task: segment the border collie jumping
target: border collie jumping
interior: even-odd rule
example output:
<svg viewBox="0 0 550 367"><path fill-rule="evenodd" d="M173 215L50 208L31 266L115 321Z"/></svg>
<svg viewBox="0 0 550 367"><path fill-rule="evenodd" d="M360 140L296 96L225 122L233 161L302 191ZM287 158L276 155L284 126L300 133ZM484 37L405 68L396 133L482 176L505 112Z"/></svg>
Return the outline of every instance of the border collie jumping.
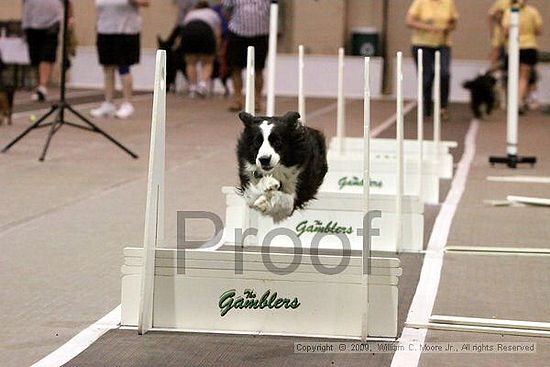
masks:
<svg viewBox="0 0 550 367"><path fill-rule="evenodd" d="M289 112L282 116L267 117L261 116L255 116L242 111L239 116L245 127L238 141L237 152L239 168L240 185L237 190L243 196L250 207L259 211L263 214L272 217L275 222L279 222L290 216L297 209L303 208L310 200L314 199L327 171L326 146L324 135L318 130L305 126L299 121L300 115L296 112Z"/></svg>

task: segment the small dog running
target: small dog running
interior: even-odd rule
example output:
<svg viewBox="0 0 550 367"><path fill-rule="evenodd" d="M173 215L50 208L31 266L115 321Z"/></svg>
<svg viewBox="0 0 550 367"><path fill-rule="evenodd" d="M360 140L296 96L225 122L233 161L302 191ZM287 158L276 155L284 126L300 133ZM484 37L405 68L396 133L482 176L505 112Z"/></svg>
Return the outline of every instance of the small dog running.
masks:
<svg viewBox="0 0 550 367"><path fill-rule="evenodd" d="M299 121L300 115L296 112L289 112L282 116L267 117L263 116L255 116L242 112L238 115L245 127L239 138L237 149L240 183L238 190L250 207L272 218L277 223L287 218L297 209L303 208L310 200L314 199L327 171L326 146L324 135L318 130L305 126Z"/></svg>
<svg viewBox="0 0 550 367"><path fill-rule="evenodd" d="M473 113L476 118L483 118L483 112L490 116L495 106L496 100L496 93L495 88L496 82L496 78L492 76L491 72L482 74L473 79L463 83L463 88L470 90L470 105Z"/></svg>

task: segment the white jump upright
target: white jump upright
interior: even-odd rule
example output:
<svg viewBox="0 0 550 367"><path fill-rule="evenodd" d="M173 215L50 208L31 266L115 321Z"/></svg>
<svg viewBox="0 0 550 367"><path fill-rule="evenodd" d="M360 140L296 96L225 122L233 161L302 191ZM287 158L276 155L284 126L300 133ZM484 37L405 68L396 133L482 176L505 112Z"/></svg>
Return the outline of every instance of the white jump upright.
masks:
<svg viewBox="0 0 550 367"><path fill-rule="evenodd" d="M338 70L337 93L337 132L338 150L341 155L345 152L345 145L344 141L345 135L345 113L344 94L343 90L344 72L344 48L340 47L338 51Z"/></svg>
<svg viewBox="0 0 550 367"><path fill-rule="evenodd" d="M420 47L417 54L417 123L418 161L423 163L424 157L423 151L424 151L423 145L424 133L424 109L423 86L423 51ZM418 174L419 182L419 196L422 196L422 186L423 180L422 175L423 169L423 164L419 164L419 170Z"/></svg>
<svg viewBox="0 0 550 367"><path fill-rule="evenodd" d="M151 134L146 211L145 218L143 252L143 262L141 272L138 330L139 334L145 334L153 325L153 309L155 262L155 252L157 247L164 242L164 184L165 162L165 127L166 105L166 51L158 50L156 56L155 81L153 101Z"/></svg>
<svg viewBox="0 0 550 367"><path fill-rule="evenodd" d="M519 46L519 9L516 5L511 8L508 47L508 80L507 117L506 150L507 155L504 157L490 157L489 162L492 164L500 163L505 164L510 168L516 168L518 164L529 164L534 165L536 162L536 157L518 156L518 151L517 147L518 141L518 112L519 100L518 96L519 90L519 66L520 68L519 55L520 51Z"/></svg>
<svg viewBox="0 0 550 367"><path fill-rule="evenodd" d="M276 2L272 2L270 8L270 21L268 50L267 87L266 116L274 116L275 112L275 83L276 65L277 43L278 21L278 5Z"/></svg>
<svg viewBox="0 0 550 367"><path fill-rule="evenodd" d="M306 123L306 109L305 105L304 82L304 46L299 44L298 51L298 111L301 117L301 121L304 126Z"/></svg>
<svg viewBox="0 0 550 367"><path fill-rule="evenodd" d="M370 57L364 57L364 73L363 77L364 81L363 122L363 138L364 144L363 149L364 153L363 162L363 182L370 182L370 93ZM370 261L370 246L371 242L369 236L369 229L365 227L365 220L363 221L362 258L362 279L363 293L362 300L363 304L362 323L362 340L366 340L368 335L368 309L369 305L368 288L368 275L369 269L367 261ZM370 185L363 185L363 218L367 218L370 209Z"/></svg>
<svg viewBox="0 0 550 367"><path fill-rule="evenodd" d="M246 74L245 97L245 112L249 113L253 115L255 114L255 51L253 46L248 46L247 51L247 65Z"/></svg>
<svg viewBox="0 0 550 367"><path fill-rule="evenodd" d="M404 188L404 169L403 148L404 130L403 101L403 91L402 54L400 50L397 54L397 67L396 76L397 80L396 87L396 113L397 117L396 124L396 152L397 174L396 197L396 222L395 229L396 233L395 238L396 243L395 247L397 252L401 252L402 240L402 204Z"/></svg>
<svg viewBox="0 0 550 367"><path fill-rule="evenodd" d="M438 148L441 138L441 55L440 51L435 51L435 65L434 88L434 95L433 116L433 120L434 126L433 137L434 143Z"/></svg>

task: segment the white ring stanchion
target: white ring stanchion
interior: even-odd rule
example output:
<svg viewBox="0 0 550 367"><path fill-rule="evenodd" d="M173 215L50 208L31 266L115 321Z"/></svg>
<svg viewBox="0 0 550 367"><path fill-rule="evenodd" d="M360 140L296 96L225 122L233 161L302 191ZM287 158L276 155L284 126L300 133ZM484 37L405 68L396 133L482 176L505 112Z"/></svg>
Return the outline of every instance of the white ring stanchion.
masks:
<svg viewBox="0 0 550 367"><path fill-rule="evenodd" d="M248 46L247 51L247 65L246 74L245 97L245 112L249 113L253 115L255 114L255 51L253 46Z"/></svg>
<svg viewBox="0 0 550 367"><path fill-rule="evenodd" d="M419 179L418 195L422 197L423 187L422 189L423 179L423 171L422 169L424 157L423 156L423 136L424 114L423 82L423 50L419 48L417 55L417 122L418 160L418 181Z"/></svg>
<svg viewBox="0 0 550 367"><path fill-rule="evenodd" d="M397 71L396 75L397 79L396 112L397 116L396 125L396 139L397 171L396 210L396 225L395 229L396 233L395 237L396 243L396 251L400 253L402 245L402 203L404 187L403 152L404 119L403 112L403 91L402 56L402 52L397 52Z"/></svg>
<svg viewBox="0 0 550 367"><path fill-rule="evenodd" d="M434 86L433 91L434 89L433 121L434 127L433 135L433 139L437 149L439 147L439 143L441 139L441 56L440 51L435 51L435 65Z"/></svg>
<svg viewBox="0 0 550 367"><path fill-rule="evenodd" d="M270 8L270 24L269 33L268 56L268 66L267 70L268 74L267 83L267 91L266 114L268 116L275 116L275 81L276 65L277 43L278 21L278 3L272 2Z"/></svg>
<svg viewBox="0 0 550 367"><path fill-rule="evenodd" d="M363 182L369 182L370 150L370 146L369 142L370 138L370 58L365 57L364 62L364 83L363 124L364 128L363 133L364 146L363 169ZM368 276L370 267L368 265L370 258L370 246L369 229L364 226L363 227L362 269L363 306L362 319L362 340L366 340L368 335L368 310L369 304L368 289ZM367 218L369 211L369 200L370 202L369 184L363 185L363 218Z"/></svg>
<svg viewBox="0 0 550 367"><path fill-rule="evenodd" d="M300 119L303 125L307 124L306 123L306 109L305 105L304 82L304 46L299 44L298 51L298 111L301 117Z"/></svg>
<svg viewBox="0 0 550 367"><path fill-rule="evenodd" d="M534 165L536 162L536 157L518 156L518 151L517 147L518 141L518 108L519 102L518 98L519 86L519 55L520 51L519 46L519 7L512 7L510 15L508 62L508 80L507 119L507 128L506 147L507 157L490 157L489 162L492 164L500 163L505 164L510 168L516 168L518 164L529 164Z"/></svg>
<svg viewBox="0 0 550 367"><path fill-rule="evenodd" d="M339 48L338 53L338 67L337 102L337 136L339 153L343 154L345 150L344 142L345 132L345 117L344 94L343 88L344 72L344 48Z"/></svg>
<svg viewBox="0 0 550 367"><path fill-rule="evenodd" d="M143 263L141 271L141 279L138 318L138 334L145 334L153 325L153 307L155 264L155 249L164 242L164 184L165 162L165 127L166 105L166 51L160 50L156 54L156 62L153 103L149 163L147 197L144 232Z"/></svg>

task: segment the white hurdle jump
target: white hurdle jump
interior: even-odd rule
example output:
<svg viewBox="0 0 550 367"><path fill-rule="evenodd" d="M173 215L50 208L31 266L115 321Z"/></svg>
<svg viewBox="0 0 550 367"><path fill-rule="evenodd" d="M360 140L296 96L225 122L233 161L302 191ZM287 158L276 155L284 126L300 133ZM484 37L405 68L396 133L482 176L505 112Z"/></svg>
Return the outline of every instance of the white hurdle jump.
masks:
<svg viewBox="0 0 550 367"><path fill-rule="evenodd" d="M122 313L121 324L125 327L137 327L142 334L150 330L164 330L198 332L288 335L347 338L352 339L395 338L397 334L398 279L401 274L400 260L391 258L371 258L368 249L361 251L361 256L350 256L348 266L342 265L343 257L330 255L299 255L299 260L293 254L225 251L217 249L200 249L190 250L161 248L164 212L163 197L165 113L165 51L158 51L157 57L145 229L144 248L125 248L122 269ZM267 264L279 268L294 266L294 271L284 275L271 271ZM364 275L363 266L370 263L370 274ZM368 197L365 197L363 212L368 209ZM330 269L332 274L319 270L321 266Z"/></svg>
<svg viewBox="0 0 550 367"><path fill-rule="evenodd" d="M452 178L453 170L453 158L450 153L450 149L456 147L457 143L453 141L440 141L440 120L434 112L434 140L431 141L423 139L423 134L422 97L422 59L420 59L418 76L419 88L417 98L417 106L420 118L418 119L417 140L409 139L404 140L404 145L405 161L414 165L415 157L419 151L419 146L422 146L423 156L423 163L429 173L435 169L436 174L441 178L448 179ZM345 119L339 115L337 122L337 136L332 139L329 145L329 151L336 154L355 153L360 153L362 146L362 138L345 137ZM393 139L381 138L375 138L371 140L371 151L375 160L394 159L395 153L395 144ZM438 95L436 93L435 100L436 109L440 111L440 104ZM339 87L338 92L339 100L344 98L339 93L343 93L343 89ZM377 173L377 169L373 167L373 173ZM345 147L342 151L340 148L341 144ZM423 50L419 50L419 55L422 51ZM409 171L406 167L405 172Z"/></svg>
<svg viewBox="0 0 550 367"><path fill-rule="evenodd" d="M431 149L418 149L426 143L418 140L410 140L399 143L397 139L388 139L382 140L372 139L371 152L371 180L370 185L373 193L386 194L391 194L396 192L399 181L394 169L400 157L396 152L396 146L403 145L404 159L404 186L406 195L420 195L424 203L435 204L439 202L439 156L433 156L434 159L428 159L429 154L420 155L419 150L423 151ZM350 149L349 145L357 148L357 138L344 138L344 128L343 103L342 85L338 85L339 107L337 122L337 136L328 153L329 171L324 181L323 190L333 192L352 192L360 193L363 182L361 181L362 149ZM444 160L450 163L452 173L452 156L446 152ZM377 147L383 147L382 151L376 151ZM338 70L344 69L341 63Z"/></svg>
<svg viewBox="0 0 550 367"><path fill-rule="evenodd" d="M362 247L362 238L351 230L360 226L363 217L361 204L364 186L357 184L363 181L364 173L364 159L355 159L353 172L360 172L345 190L329 190L324 183L315 201L311 202L306 209L297 212L283 222L276 224L268 217L261 216L249 208L233 187L226 187L222 189L226 202L226 222L222 242L229 245L254 247L261 245L273 228L281 228L298 237L304 248L310 248L315 243L314 238L318 232L331 234L346 233L350 249L359 251ZM423 250L424 208L423 203L417 195L403 195L403 189L398 193L397 185L391 194L372 193L372 186L369 198L371 210L380 210L383 216L375 220L376 227L380 229L380 234L372 238L372 249L377 251L396 252L402 251L417 252ZM235 228L258 228L257 236L242 239L235 235ZM388 175L397 177L394 182L403 182L403 162L395 162L397 164L388 171ZM339 250L344 245L337 241L322 241L317 245L323 249ZM290 248L295 244L291 238L282 236L276 240L276 246ZM370 86L366 85L365 106L366 119L370 124ZM403 127L402 110L398 124L402 135ZM402 105L402 98L398 98L397 106ZM363 151L363 157L369 155L370 151ZM363 143L369 147L370 138ZM368 68L364 78L369 79ZM370 166L374 165L371 158Z"/></svg>

